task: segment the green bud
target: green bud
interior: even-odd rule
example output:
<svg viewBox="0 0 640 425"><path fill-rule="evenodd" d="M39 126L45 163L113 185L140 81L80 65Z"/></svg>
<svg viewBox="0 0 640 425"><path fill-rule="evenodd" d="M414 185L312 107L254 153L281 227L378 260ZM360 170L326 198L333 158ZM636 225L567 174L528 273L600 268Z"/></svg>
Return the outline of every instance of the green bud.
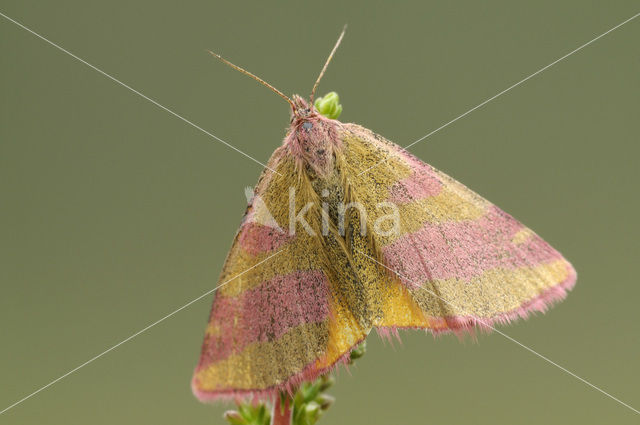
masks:
<svg viewBox="0 0 640 425"><path fill-rule="evenodd" d="M366 341L363 341L360 345L351 351L350 358L351 361L355 360L362 357L366 352Z"/></svg>
<svg viewBox="0 0 640 425"><path fill-rule="evenodd" d="M314 423L317 419L319 417L320 411L320 406L318 403L314 402L309 402L305 407L305 415L308 420L310 423Z"/></svg>
<svg viewBox="0 0 640 425"><path fill-rule="evenodd" d="M316 398L316 402L319 403L320 407L322 410L326 410L335 402L335 398L327 394L321 394Z"/></svg>
<svg viewBox="0 0 640 425"><path fill-rule="evenodd" d="M342 106L339 102L339 95L335 92L331 92L326 95L322 97L317 98L314 103L314 106L319 113L331 119L337 119L340 115L342 111Z"/></svg>
<svg viewBox="0 0 640 425"><path fill-rule="evenodd" d="M229 410L224 413L223 416L231 425L244 425L247 423L246 422L242 415L238 412L233 410Z"/></svg>
<svg viewBox="0 0 640 425"><path fill-rule="evenodd" d="M320 391L324 392L325 391L332 386L335 382L335 378L330 374L325 374L327 375L323 375L320 379L321 380Z"/></svg>

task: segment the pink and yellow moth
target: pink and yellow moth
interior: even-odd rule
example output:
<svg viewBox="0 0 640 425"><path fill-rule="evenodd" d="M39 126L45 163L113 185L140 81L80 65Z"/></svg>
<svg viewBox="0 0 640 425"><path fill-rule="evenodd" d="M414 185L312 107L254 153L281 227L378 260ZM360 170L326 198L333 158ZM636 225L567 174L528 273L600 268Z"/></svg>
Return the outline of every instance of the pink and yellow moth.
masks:
<svg viewBox="0 0 640 425"><path fill-rule="evenodd" d="M216 55L219 59L264 84L290 103L292 112L290 124L282 145L276 149L259 179L220 276L220 288L215 295L199 361L192 380L192 390L202 402L223 398L271 399L281 391L292 392L300 382L312 380L348 360L350 352L375 328L381 335L395 334L398 329L424 329L437 334L471 332L476 328L491 330L494 324L527 317L533 311L545 311L549 304L563 298L576 282L576 271L562 255L521 223L446 174L431 167L393 143L359 125L343 122L321 115L312 101L318 84L342 38L342 33L315 84L308 102L295 94L292 100L262 80Z"/></svg>

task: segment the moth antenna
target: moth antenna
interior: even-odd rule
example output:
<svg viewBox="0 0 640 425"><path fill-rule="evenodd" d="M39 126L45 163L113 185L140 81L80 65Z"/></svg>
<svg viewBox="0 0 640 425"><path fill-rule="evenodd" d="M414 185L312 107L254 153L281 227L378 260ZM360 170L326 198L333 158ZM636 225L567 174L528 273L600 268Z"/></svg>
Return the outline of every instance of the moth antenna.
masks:
<svg viewBox="0 0 640 425"><path fill-rule="evenodd" d="M327 68L339 46L344 36L346 31L347 26L346 23L336 43L326 61L312 89L310 97L310 104L313 105L315 93L319 84L320 80L321 80Z"/></svg>
<svg viewBox="0 0 640 425"><path fill-rule="evenodd" d="M293 102L290 98L270 84L258 77L252 73L234 64L225 59L218 54L208 50L206 51L221 61L232 68L248 76L263 85L270 89L275 93L287 101L295 111L295 106Z"/></svg>

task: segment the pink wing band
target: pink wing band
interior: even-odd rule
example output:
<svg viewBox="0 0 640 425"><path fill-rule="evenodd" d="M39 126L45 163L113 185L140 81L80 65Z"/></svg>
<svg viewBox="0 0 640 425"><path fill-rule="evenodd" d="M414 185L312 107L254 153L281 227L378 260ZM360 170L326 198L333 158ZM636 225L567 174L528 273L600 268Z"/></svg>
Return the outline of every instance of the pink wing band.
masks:
<svg viewBox="0 0 640 425"><path fill-rule="evenodd" d="M329 315L328 292L328 283L323 273L318 271L297 271L284 276L278 276L252 289L243 292L236 297L215 296L210 323L218 323L217 327L207 329L199 369L228 357L243 350L249 344L277 339L289 330L304 323L317 323L326 320Z"/></svg>
<svg viewBox="0 0 640 425"><path fill-rule="evenodd" d="M534 233L520 244L514 241L517 232L525 228L520 223L496 207L492 207L484 216L476 220L439 223L425 223L422 229L410 234L407 234L382 249L389 267L405 278L404 283L411 287L421 286L428 280L457 278L466 280L480 275L487 270L498 268L511 269L528 266L532 266L562 258L560 254Z"/></svg>

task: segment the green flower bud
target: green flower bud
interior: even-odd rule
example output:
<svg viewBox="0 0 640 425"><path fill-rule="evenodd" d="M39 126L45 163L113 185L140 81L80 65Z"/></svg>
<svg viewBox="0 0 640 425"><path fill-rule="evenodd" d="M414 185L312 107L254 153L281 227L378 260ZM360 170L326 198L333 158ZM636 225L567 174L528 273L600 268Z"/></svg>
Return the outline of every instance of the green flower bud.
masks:
<svg viewBox="0 0 640 425"><path fill-rule="evenodd" d="M245 419L243 417L239 412L231 410L224 412L223 417L232 425L245 425L246 423Z"/></svg>
<svg viewBox="0 0 640 425"><path fill-rule="evenodd" d="M316 398L316 402L319 403L320 407L322 410L326 410L335 402L335 398L327 394L321 394Z"/></svg>
<svg viewBox="0 0 640 425"><path fill-rule="evenodd" d="M342 106L339 102L339 95L335 92L331 92L324 96L325 97L320 97L315 100L314 105L315 109L321 114L331 119L337 119L340 115L342 111Z"/></svg>
<svg viewBox="0 0 640 425"><path fill-rule="evenodd" d="M305 415L309 423L315 423L317 420L319 416L320 412L320 406L318 403L314 402L309 402L305 407Z"/></svg>
<svg viewBox="0 0 640 425"><path fill-rule="evenodd" d="M366 341L363 341L360 345L351 351L350 356L350 361L352 361L362 357L366 352Z"/></svg>
<svg viewBox="0 0 640 425"><path fill-rule="evenodd" d="M332 386L335 382L335 378L330 374L325 374L327 375L323 375L320 379L321 380L320 391L324 392L325 391Z"/></svg>

